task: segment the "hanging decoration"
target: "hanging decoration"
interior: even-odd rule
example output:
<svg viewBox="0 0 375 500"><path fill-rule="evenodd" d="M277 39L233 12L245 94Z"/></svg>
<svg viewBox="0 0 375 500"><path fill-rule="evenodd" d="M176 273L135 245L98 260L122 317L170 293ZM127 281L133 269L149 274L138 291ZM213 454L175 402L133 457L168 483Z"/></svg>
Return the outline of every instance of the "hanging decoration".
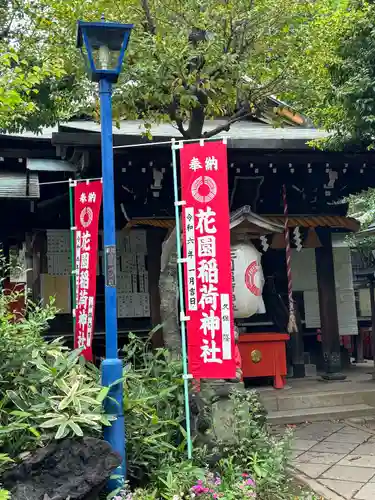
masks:
<svg viewBox="0 0 375 500"><path fill-rule="evenodd" d="M262 235L260 238L261 248L263 253L266 253L269 248L270 244L269 246L268 240L266 235Z"/></svg>
<svg viewBox="0 0 375 500"><path fill-rule="evenodd" d="M283 194L283 201L285 222L284 225L284 230L286 253L286 265L287 271L288 293L289 317L288 326L287 328L289 333L297 332L297 329L293 296L292 274L291 265L291 254L290 237L288 224L289 220L286 187L284 183L282 192Z"/></svg>
<svg viewBox="0 0 375 500"><path fill-rule="evenodd" d="M94 331L95 304L96 294L96 278L98 247L98 232L99 218L102 196L102 184L99 180L92 182L78 182L74 188L75 254L75 266L76 286L75 295L76 299L75 318L75 328L74 347L82 349L82 354L88 361L92 361L92 339Z"/></svg>
<svg viewBox="0 0 375 500"><path fill-rule="evenodd" d="M299 253L302 249L302 236L300 232L300 228L298 226L294 228L293 233L293 240L297 250Z"/></svg>
<svg viewBox="0 0 375 500"><path fill-rule="evenodd" d="M188 359L190 374L196 379L226 379L235 378L236 370L234 354L233 310L231 268L227 163L227 151L225 142L202 142L194 144L185 144L180 148L182 200L183 198L182 220L184 235L186 318L188 334Z"/></svg>
<svg viewBox="0 0 375 500"><path fill-rule="evenodd" d="M231 248L232 270L233 302L234 318L248 318L256 313L263 314L266 312L262 296L264 281L264 277L261 262L261 255L251 242L242 242L234 244Z"/></svg>

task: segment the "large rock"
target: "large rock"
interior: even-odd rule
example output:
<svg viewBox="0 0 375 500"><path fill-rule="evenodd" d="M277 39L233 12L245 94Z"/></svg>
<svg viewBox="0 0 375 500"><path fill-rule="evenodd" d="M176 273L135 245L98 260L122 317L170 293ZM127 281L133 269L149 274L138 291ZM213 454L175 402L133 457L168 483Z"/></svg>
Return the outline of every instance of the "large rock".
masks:
<svg viewBox="0 0 375 500"><path fill-rule="evenodd" d="M233 391L244 391L243 383L237 381L219 380L202 380L200 386L202 392L190 394L191 428L195 441L196 446L204 446L209 455L211 451L216 458L218 447L224 443L231 443L236 439L233 430L234 405L230 396ZM249 410L244 407L245 412Z"/></svg>
<svg viewBox="0 0 375 500"><path fill-rule="evenodd" d="M82 499L89 499L97 497L98 493L102 489L116 467L120 466L121 460L119 455L115 453L107 442L93 438L87 437L79 440L67 439L60 441L56 441L32 454L20 464L4 474L2 479L3 487L10 491L12 500L43 500L46 494L51 500Z"/></svg>
<svg viewBox="0 0 375 500"><path fill-rule="evenodd" d="M205 399L209 401L211 406L210 410L211 418L211 430L217 441L223 443L232 443L235 439L233 423L234 413L234 404L230 397L231 391L243 391L244 389L243 383L233 381L221 380L207 380L202 386L202 390L205 395Z"/></svg>

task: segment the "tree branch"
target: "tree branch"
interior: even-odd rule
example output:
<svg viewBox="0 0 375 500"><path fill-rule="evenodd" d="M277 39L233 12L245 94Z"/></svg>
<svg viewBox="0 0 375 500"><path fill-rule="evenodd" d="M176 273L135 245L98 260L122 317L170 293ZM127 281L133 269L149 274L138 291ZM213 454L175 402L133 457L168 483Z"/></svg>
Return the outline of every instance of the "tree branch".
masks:
<svg viewBox="0 0 375 500"><path fill-rule="evenodd" d="M225 53L229 52L233 39L234 34L233 23L233 18L231 14L229 17L229 28L228 39L226 44L224 44L224 53ZM225 18L224 33L224 38L227 34L227 29L228 25L227 18ZM228 1L226 1L226 5L228 8Z"/></svg>
<svg viewBox="0 0 375 500"><path fill-rule="evenodd" d="M277 87L281 81L282 83L284 78L284 73L281 73L272 80L266 84L257 88L253 88L251 96L253 102L259 101L261 99L268 97L270 93L277 90Z"/></svg>
<svg viewBox="0 0 375 500"><path fill-rule="evenodd" d="M209 138L214 136L221 132L226 131L228 132L230 130L230 126L234 123L242 120L250 116L252 116L252 112L248 110L244 109L242 109L236 113L225 123L218 126L212 130L208 131L203 134L203 138Z"/></svg>
<svg viewBox="0 0 375 500"><path fill-rule="evenodd" d="M186 87L186 91L197 98L197 104L191 108L188 128L186 130L183 125L183 119L179 116L178 111L179 102L175 97L169 108L169 115L172 121L176 122L177 127L182 136L186 139L197 139L201 138L205 119L205 112L208 101L208 97L204 90L197 88L194 86Z"/></svg>
<svg viewBox="0 0 375 500"><path fill-rule="evenodd" d="M178 115L177 110L178 106L176 100L174 99L169 109L169 115L172 121L175 121L177 128L180 133L184 138L188 138L187 131L184 127L183 125L183 121Z"/></svg>
<svg viewBox="0 0 375 500"><path fill-rule="evenodd" d="M176 116L175 120L177 127L181 135L185 138L189 138L187 132L187 130L185 130L183 125L183 121L181 118L177 118Z"/></svg>
<svg viewBox="0 0 375 500"><path fill-rule="evenodd" d="M198 104L192 108L189 122L189 126L187 132L188 138L193 139L202 137L203 128L205 119L205 112L208 102L208 98L206 92L203 90L192 86L191 90L193 94L197 97Z"/></svg>
<svg viewBox="0 0 375 500"><path fill-rule="evenodd" d="M152 16L151 13L149 5L148 0L141 0L141 5L146 18L147 28L150 34L155 35L156 33L156 25Z"/></svg>
<svg viewBox="0 0 375 500"><path fill-rule="evenodd" d="M7 26L4 26L2 30L0 32L0 40L7 38L10 33L11 29L15 16L15 12L13 12L8 22Z"/></svg>

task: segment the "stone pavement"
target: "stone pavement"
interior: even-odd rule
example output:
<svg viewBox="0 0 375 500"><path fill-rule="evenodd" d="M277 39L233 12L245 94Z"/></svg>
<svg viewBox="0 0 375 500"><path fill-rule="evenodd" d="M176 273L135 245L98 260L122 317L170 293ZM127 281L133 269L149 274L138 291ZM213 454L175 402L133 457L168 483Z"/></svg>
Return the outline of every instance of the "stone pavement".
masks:
<svg viewBox="0 0 375 500"><path fill-rule="evenodd" d="M340 497L347 500L375 500L375 432L368 429L364 429L344 422L317 422L297 427L294 433L293 452L293 466L297 472L301 472L335 493Z"/></svg>

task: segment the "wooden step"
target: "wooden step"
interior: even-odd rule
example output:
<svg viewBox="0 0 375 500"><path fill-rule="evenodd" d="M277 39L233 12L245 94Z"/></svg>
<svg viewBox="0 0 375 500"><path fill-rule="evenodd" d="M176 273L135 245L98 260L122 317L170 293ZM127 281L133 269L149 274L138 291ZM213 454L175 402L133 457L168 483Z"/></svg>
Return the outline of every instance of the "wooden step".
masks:
<svg viewBox="0 0 375 500"><path fill-rule="evenodd" d="M285 391L275 392L271 395L263 393L261 399L265 407L269 411L307 410L315 408L353 405L358 404L367 404L375 407L375 387L363 390L354 389L346 390L324 391L319 391L302 394L300 393L292 393Z"/></svg>
<svg viewBox="0 0 375 500"><path fill-rule="evenodd" d="M269 411L267 419L269 423L275 425L294 424L306 422L332 420L342 420L355 417L375 416L375 408L366 404L357 404L353 405L347 405L318 407L309 409L281 410L277 411Z"/></svg>

